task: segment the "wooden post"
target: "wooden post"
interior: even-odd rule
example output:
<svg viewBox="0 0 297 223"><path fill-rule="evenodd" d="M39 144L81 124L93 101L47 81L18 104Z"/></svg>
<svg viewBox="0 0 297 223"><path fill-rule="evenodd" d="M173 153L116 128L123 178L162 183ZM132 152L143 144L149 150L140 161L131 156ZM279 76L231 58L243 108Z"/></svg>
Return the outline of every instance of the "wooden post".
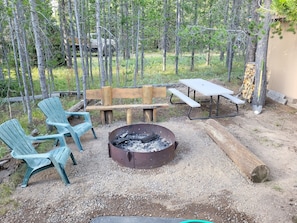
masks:
<svg viewBox="0 0 297 223"><path fill-rule="evenodd" d="M242 173L243 173L250 179L254 182L258 183L266 181L268 179L270 172L269 168L255 155L251 152L236 139L233 135L228 132L229 131L217 122L216 120L210 119L205 122L207 123L206 130L209 135L238 167Z"/></svg>
<svg viewBox="0 0 297 223"><path fill-rule="evenodd" d="M153 92L153 86L149 85L145 85L142 87L143 91L143 97L142 95L143 104L152 104ZM153 121L153 109L144 109L143 112L144 120L145 122L149 122Z"/></svg>
<svg viewBox="0 0 297 223"><path fill-rule="evenodd" d="M127 115L126 122L127 120L127 125L131 125L132 123L132 109L128 108L130 109L127 109Z"/></svg>
<svg viewBox="0 0 297 223"><path fill-rule="evenodd" d="M106 123L105 115L105 111L100 111L100 116L102 124L103 125L107 124Z"/></svg>
<svg viewBox="0 0 297 223"><path fill-rule="evenodd" d="M104 86L103 88L102 86L103 100L103 104L104 106L108 106L112 105L112 88L109 86ZM113 111L111 110L106 110L108 111L104 111L104 115L101 115L101 119L104 118L104 122L102 119L102 125L103 123L103 122L108 124L112 123L113 117Z"/></svg>
<svg viewBox="0 0 297 223"><path fill-rule="evenodd" d="M154 108L153 111L153 122L157 122L157 108Z"/></svg>

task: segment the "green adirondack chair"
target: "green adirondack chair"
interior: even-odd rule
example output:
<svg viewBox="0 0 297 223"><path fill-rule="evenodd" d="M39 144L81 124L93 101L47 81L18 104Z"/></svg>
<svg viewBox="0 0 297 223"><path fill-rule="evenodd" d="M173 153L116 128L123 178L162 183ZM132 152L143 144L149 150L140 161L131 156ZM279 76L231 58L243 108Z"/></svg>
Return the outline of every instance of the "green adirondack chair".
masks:
<svg viewBox="0 0 297 223"><path fill-rule="evenodd" d="M69 157L71 157L74 165L77 164L75 159L70 149L67 147L64 136L62 134L58 134L41 136L34 137L25 135L25 133L17 119L12 119L7 121L0 125L0 139L10 148L12 157L16 159L24 160L27 165L27 168L21 187L26 187L31 176L41 171L51 167L55 167L58 173L66 185L70 184L69 180L67 176L64 168ZM39 142L44 142L44 140L50 140L50 139L59 141L59 146L45 153L38 153L33 146L32 143Z"/></svg>
<svg viewBox="0 0 297 223"><path fill-rule="evenodd" d="M71 136L80 151L83 151L83 148L80 139L81 136L91 129L95 139L98 138L97 137L93 128L90 116L88 112L68 112L63 109L60 99L57 97L53 97L45 99L38 103L39 108L40 108L47 118L45 122L49 125L55 126L57 130L60 134L64 134L66 136ZM71 126L68 120L68 116L81 116L84 118L84 122L76 125L75 126Z"/></svg>

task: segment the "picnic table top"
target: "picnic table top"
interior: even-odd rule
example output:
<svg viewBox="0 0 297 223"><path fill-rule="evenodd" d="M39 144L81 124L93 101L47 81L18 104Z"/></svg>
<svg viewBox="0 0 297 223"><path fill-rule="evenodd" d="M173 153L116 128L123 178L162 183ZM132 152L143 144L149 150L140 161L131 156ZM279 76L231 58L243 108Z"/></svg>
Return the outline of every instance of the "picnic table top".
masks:
<svg viewBox="0 0 297 223"><path fill-rule="evenodd" d="M233 91L219 85L213 83L209 81L202 79L199 78L195 79L180 79L179 82L196 91L206 96L210 96L226 94L231 94L235 93Z"/></svg>

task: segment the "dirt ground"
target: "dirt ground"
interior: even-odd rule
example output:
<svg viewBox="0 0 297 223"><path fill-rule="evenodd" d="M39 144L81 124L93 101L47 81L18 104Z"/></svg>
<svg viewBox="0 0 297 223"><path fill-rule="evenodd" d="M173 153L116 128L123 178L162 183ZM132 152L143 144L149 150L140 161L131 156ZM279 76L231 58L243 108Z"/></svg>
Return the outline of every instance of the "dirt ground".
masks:
<svg viewBox="0 0 297 223"><path fill-rule="evenodd" d="M12 196L18 205L9 207L8 212L0 217L0 222L77 222L86 223L99 216L146 216L197 219L203 219L218 223L234 222L241 223L248 223L297 222L297 127L296 122L297 110L287 106L268 101L261 114L257 115L253 113L249 104L240 107L240 115L235 117L216 119L220 123L246 147L268 166L270 170L269 180L263 183L252 183L236 166L206 133L206 120L190 120L186 117L187 107L180 105L160 111L158 124L171 130L175 135L178 144L174 160L161 167L149 170L133 169L121 166L108 157L108 134L115 129L124 125L125 115L109 125L100 125L93 113L92 118L98 139L93 139L91 131L82 137L82 143L85 150L79 153L71 138L67 140L79 165L73 166L69 160L66 171L71 182L71 186L65 186L54 169L50 169L35 175L30 179L28 187L24 188L18 187ZM135 118L134 123L140 122Z"/></svg>

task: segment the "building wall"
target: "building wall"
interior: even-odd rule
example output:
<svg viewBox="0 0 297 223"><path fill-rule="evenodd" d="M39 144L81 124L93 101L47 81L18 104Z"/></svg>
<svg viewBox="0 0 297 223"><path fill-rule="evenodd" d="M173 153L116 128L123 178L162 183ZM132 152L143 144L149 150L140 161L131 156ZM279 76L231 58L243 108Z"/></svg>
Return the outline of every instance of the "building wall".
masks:
<svg viewBox="0 0 297 223"><path fill-rule="evenodd" d="M268 62L267 60L268 71L267 75L268 79L268 89L276 91L284 95L288 98L289 102L297 101L297 34L293 34L292 32L287 32L285 31L282 33L283 37L281 40L278 35L274 35L274 38L271 38L272 34L270 36L268 46ZM287 24L284 24L283 30L286 30Z"/></svg>

